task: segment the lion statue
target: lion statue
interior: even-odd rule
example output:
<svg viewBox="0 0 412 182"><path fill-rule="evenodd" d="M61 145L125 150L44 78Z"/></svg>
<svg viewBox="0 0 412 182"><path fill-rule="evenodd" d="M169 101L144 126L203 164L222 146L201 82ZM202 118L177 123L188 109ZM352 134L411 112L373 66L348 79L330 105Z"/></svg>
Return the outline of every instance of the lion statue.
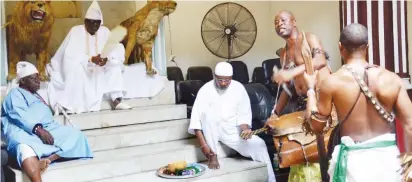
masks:
<svg viewBox="0 0 412 182"><path fill-rule="evenodd" d="M16 65L18 61L25 60L25 56L29 54L36 54L37 67L42 81L47 80L47 76L45 70L45 66L48 62L49 58L48 48L52 31L52 27L54 23L54 15L49 1L22 1L16 3L15 9L7 26L7 37L8 59L8 75L7 79L10 81L16 77Z"/></svg>
<svg viewBox="0 0 412 182"><path fill-rule="evenodd" d="M143 60L145 61L146 69L146 73L149 75L153 75L157 72L153 69L152 62L152 48L156 37L158 32L158 26L161 19L165 16L167 16L175 11L177 4L175 1L169 1L148 1L146 5L141 9L136 12L135 15L126 20L121 23L122 26L126 27L128 31L127 34L122 42L125 47L125 64L131 64L139 62Z"/></svg>

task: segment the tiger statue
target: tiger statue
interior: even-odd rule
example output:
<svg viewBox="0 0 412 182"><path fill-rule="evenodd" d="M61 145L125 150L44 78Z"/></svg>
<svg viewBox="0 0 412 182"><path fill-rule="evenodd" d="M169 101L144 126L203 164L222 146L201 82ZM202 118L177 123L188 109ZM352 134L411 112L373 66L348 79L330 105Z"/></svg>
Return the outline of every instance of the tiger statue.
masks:
<svg viewBox="0 0 412 182"><path fill-rule="evenodd" d="M158 26L161 20L165 16L167 16L175 11L177 4L175 1L168 0L170 1L148 1L146 5L135 13L135 15L120 23L127 29L127 34L121 43L125 46L125 64L133 64L144 60L146 67L146 73L149 75L153 75L157 72L153 69L152 62L152 48L156 37L158 32Z"/></svg>

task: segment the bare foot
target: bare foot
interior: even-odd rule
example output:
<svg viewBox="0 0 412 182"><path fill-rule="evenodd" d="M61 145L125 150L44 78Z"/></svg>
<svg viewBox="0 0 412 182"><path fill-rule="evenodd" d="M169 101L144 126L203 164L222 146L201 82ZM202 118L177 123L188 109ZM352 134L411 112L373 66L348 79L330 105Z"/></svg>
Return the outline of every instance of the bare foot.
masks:
<svg viewBox="0 0 412 182"><path fill-rule="evenodd" d="M220 167L217 157L217 155L213 155L209 157L208 163L208 167L211 169L219 169Z"/></svg>
<svg viewBox="0 0 412 182"><path fill-rule="evenodd" d="M42 172L43 172L50 166L48 165L52 162L47 158L43 158L45 159L40 159L39 162L39 167L41 171Z"/></svg>

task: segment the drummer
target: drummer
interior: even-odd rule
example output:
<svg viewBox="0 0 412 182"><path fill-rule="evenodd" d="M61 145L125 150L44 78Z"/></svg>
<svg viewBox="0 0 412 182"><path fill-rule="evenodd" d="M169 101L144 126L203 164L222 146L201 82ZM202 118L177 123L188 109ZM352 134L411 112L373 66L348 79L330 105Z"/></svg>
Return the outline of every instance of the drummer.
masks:
<svg viewBox="0 0 412 182"><path fill-rule="evenodd" d="M279 85L284 83L288 84L289 89L293 91L293 97L297 97L297 106L295 106L289 111L294 112L301 111L306 109L306 93L308 89L303 79L303 74L305 71L304 58L301 53L303 45L303 34L297 29L296 22L294 15L290 11L283 10L276 15L274 22L277 35L284 39L286 44L284 48L280 51L279 56L281 60L282 69L272 76L272 81L277 83ZM309 45L313 62L314 70L319 70L318 84L320 84L325 78L331 74L331 70L327 65L326 55L321 42L316 35L309 33L305 33L307 41ZM290 167L291 169L289 176L289 181L298 181L302 180L311 181L321 181L320 169L318 163L314 164L304 164ZM280 116L280 113L287 114L287 112L283 111L286 105L292 103L288 103L289 97L285 91L282 91L272 114L271 119ZM305 175L308 171L312 171L309 175ZM294 83L289 83L292 79Z"/></svg>

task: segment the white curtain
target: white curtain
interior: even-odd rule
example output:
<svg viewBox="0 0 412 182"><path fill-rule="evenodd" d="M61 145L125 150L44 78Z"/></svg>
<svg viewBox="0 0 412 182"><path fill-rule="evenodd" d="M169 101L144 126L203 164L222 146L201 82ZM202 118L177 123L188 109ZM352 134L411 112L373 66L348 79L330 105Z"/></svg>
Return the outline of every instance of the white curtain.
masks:
<svg viewBox="0 0 412 182"><path fill-rule="evenodd" d="M159 75L165 76L167 75L166 70L167 70L167 66L165 42L164 23L164 18L160 21L158 29L158 35L156 36L154 45L152 49L152 56L153 64L157 71L158 71Z"/></svg>
<svg viewBox="0 0 412 182"><path fill-rule="evenodd" d="M0 74L1 72L0 82L1 80L1 85L6 85L6 77L8 69L7 66L7 55L6 36L6 28L1 28L0 31L0 57L1 63L0 68L1 66ZM4 1L0 1L0 26L3 26L6 22L6 17Z"/></svg>

